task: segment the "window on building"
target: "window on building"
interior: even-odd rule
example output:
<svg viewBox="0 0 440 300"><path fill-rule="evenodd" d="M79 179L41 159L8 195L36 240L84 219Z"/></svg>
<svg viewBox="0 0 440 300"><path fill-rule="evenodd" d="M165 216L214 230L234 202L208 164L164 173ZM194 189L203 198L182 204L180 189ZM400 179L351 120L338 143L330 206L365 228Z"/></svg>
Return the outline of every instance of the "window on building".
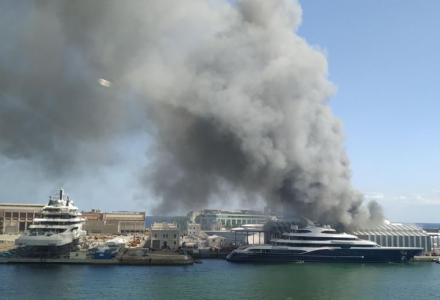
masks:
<svg viewBox="0 0 440 300"><path fill-rule="evenodd" d="M174 234L174 238L177 238L177 234Z"/></svg>
<svg viewBox="0 0 440 300"><path fill-rule="evenodd" d="M157 238L157 234L154 234L154 238Z"/></svg>
<svg viewBox="0 0 440 300"><path fill-rule="evenodd" d="M25 231L26 227L26 223L24 222L20 222L19 225L19 231L21 232Z"/></svg>

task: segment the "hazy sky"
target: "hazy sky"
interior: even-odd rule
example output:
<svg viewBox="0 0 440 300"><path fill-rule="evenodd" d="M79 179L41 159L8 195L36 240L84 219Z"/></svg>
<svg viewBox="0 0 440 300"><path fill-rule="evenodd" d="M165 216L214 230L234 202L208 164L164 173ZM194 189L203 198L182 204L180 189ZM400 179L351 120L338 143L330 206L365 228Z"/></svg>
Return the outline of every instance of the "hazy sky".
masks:
<svg viewBox="0 0 440 300"><path fill-rule="evenodd" d="M308 42L326 53L328 59L330 79L337 87L337 91L330 101L330 105L343 124L348 154L352 165L353 183L355 187L384 206L386 217L394 221L411 222L440 222L440 186L439 179L440 121L437 116L440 111L440 80L438 74L440 63L440 42L437 31L440 26L438 15L440 5L439 1L392 1L308 0L301 2L303 10L303 20L299 32ZM113 141L121 159L108 166L75 176L49 180L43 170L25 160L11 160L0 156L0 202L12 202L45 203L49 193L62 185L82 209L103 208L110 210L147 210L147 214L154 205L153 198L138 188L137 179L148 161L147 150L150 141L147 135L140 133Z"/></svg>

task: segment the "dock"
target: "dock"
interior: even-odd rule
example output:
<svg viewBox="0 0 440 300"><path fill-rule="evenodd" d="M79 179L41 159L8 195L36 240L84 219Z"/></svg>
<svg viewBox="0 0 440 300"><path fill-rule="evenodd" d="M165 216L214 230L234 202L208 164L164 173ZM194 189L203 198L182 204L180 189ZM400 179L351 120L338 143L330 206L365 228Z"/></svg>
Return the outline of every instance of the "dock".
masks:
<svg viewBox="0 0 440 300"><path fill-rule="evenodd" d="M415 262L434 262L439 261L439 257L433 256L415 256L414 259Z"/></svg>
<svg viewBox="0 0 440 300"><path fill-rule="evenodd" d="M35 258L13 257L0 257L0 264L60 264L83 265L143 265L147 266L162 265L191 265L195 262L190 256L174 254L164 254L156 253L141 257L137 256L131 256L129 257L125 256L117 258L105 259L83 258L78 259L66 258Z"/></svg>
<svg viewBox="0 0 440 300"><path fill-rule="evenodd" d="M162 266L167 265L171 266L186 265L192 265L195 261L191 258L186 256L182 257L171 257L164 255L151 255L153 256L142 258L120 259L113 258L111 259L95 259L91 258L81 259L59 258L35 258L13 257L8 257L0 258L0 264L56 264L79 265L122 265L157 266Z"/></svg>

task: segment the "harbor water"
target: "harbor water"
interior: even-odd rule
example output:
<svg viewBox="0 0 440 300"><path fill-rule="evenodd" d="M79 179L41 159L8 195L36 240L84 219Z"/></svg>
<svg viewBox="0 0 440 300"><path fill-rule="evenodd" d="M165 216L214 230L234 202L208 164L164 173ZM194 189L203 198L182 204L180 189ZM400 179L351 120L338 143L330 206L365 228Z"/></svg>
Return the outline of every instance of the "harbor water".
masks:
<svg viewBox="0 0 440 300"><path fill-rule="evenodd" d="M230 299L333 299L440 299L440 265L432 263L390 264L335 264L313 263L273 265L257 265L235 264L222 260L204 260L203 263L190 266L118 266L17 264L13 265L5 264L0 266L0 299L107 299Z"/></svg>

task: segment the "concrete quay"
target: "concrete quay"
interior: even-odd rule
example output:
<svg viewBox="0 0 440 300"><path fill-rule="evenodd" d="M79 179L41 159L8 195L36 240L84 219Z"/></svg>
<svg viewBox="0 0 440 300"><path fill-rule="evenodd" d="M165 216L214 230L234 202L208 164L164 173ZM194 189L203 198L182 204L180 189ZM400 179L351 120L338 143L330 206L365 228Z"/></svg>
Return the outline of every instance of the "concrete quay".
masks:
<svg viewBox="0 0 440 300"><path fill-rule="evenodd" d="M414 259L415 262L437 262L439 261L439 257L435 256L415 256Z"/></svg>
<svg viewBox="0 0 440 300"><path fill-rule="evenodd" d="M156 254L152 254L142 257L126 257L107 259L96 259L90 258L80 259L58 258L32 258L8 257L0 258L0 264L60 264L83 265L191 265L195 262L191 257L184 255Z"/></svg>

